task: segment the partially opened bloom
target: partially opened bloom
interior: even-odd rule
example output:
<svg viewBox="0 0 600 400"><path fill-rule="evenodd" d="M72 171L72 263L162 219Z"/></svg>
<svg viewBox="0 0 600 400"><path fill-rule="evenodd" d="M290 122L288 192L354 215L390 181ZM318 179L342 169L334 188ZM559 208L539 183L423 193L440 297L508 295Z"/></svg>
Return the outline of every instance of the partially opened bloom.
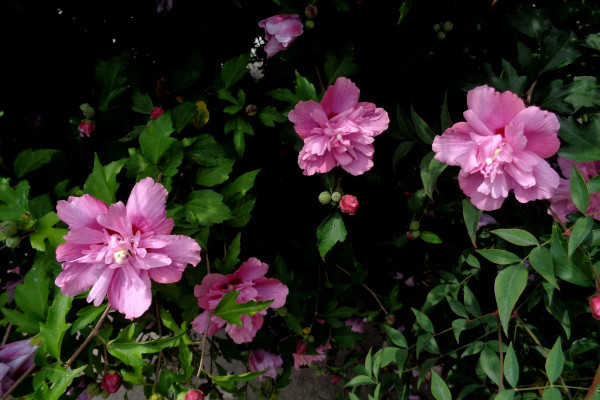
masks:
<svg viewBox="0 0 600 400"><path fill-rule="evenodd" d="M559 179L558 175L544 159L555 154L560 145L557 133L560 127L558 120L553 113L542 110L535 106L526 107L523 101L511 92L497 92L493 88L483 85L468 92L467 99L468 110L464 112L465 122L458 122L435 139L432 146L436 159L447 164L461 167L458 179L461 188L475 206L482 210L494 210L500 207L512 189L517 200L522 203L538 199L549 199L558 187Z"/></svg>
<svg viewBox="0 0 600 400"><path fill-rule="evenodd" d="M271 353L259 348L252 351L249 360L249 367L252 372L266 370L266 372L259 376L259 380L262 380L262 377L267 376L276 379L277 375L275 368L282 365L283 361L279 355Z"/></svg>
<svg viewBox="0 0 600 400"><path fill-rule="evenodd" d="M34 356L39 346L31 346L31 338L19 341L0 346L0 397L11 387L13 383L23 375L28 369L34 365Z"/></svg>
<svg viewBox="0 0 600 400"><path fill-rule="evenodd" d="M322 361L326 358L325 351L331 348L329 342L322 346L320 346L316 349L317 355L312 355L306 354L307 350L307 346L302 342L298 342L296 348L296 353L292 354L294 361L294 367L297 371L301 366L310 366L314 362Z"/></svg>
<svg viewBox="0 0 600 400"><path fill-rule="evenodd" d="M600 168L600 161L594 161L577 163L574 161L559 156L557 159L562 175L568 179L561 179L558 188L554 194L550 199L551 204L551 208L556 214L562 222L566 222L566 215L573 213L578 211L572 200L570 190L570 179L572 166L575 165L586 183L592 178L598 175ZM592 214L595 219L600 220L600 192L590 193L590 200L585 214Z"/></svg>
<svg viewBox="0 0 600 400"><path fill-rule="evenodd" d="M265 29L265 38L267 42L265 49L268 59L280 51L285 50L293 43L295 39L303 33L303 27L298 14L282 14L280 15L276 15L263 20L258 23L259 27Z"/></svg>
<svg viewBox="0 0 600 400"><path fill-rule="evenodd" d="M99 306L107 295L110 305L131 319L141 316L151 305L151 279L160 283L171 283L179 281L187 264L196 265L200 260L200 247L191 237L179 235L171 235L173 220L167 217L165 208L167 192L163 186L146 177L134 186L126 205L119 201L109 206L87 194L80 197L71 197L66 201L59 201L57 207L58 216L69 226L70 231L65 237L66 243L59 245L56 251L57 261L65 261L62 265L63 270L54 281L66 296L75 296L91 288L86 300Z"/></svg>
<svg viewBox="0 0 600 400"><path fill-rule="evenodd" d="M263 301L274 300L268 307L273 308L279 308L284 305L289 291L287 287L278 280L273 278L264 278L269 266L255 258L251 258L241 264L239 269L232 274L224 275L216 273L207 274L203 279L201 285L196 285L194 293L198 299L198 303L205 311L193 320L192 325L198 333L204 333L208 322L208 335L212 335L224 327L229 336L238 344L252 341L258 331L262 326L264 316L267 312L266 308L252 315L241 315L242 326L232 325L221 318L212 314L225 294L233 290L239 291L236 303L244 303L252 300L257 301Z"/></svg>
<svg viewBox="0 0 600 400"><path fill-rule="evenodd" d="M590 299L589 304L590 310L593 318L597 320L600 320L600 296L594 296Z"/></svg>
<svg viewBox="0 0 600 400"><path fill-rule="evenodd" d="M335 84L329 87L320 103L311 100L307 101L300 101L288 115L289 120L294 123L294 129L304 141L304 145L299 154L298 161L300 167L305 175L328 172L336 166L341 166L344 170L353 175L361 175L370 169L373 165L372 159L374 151L373 144L375 137L387 129L389 124L389 116L384 109L376 107L374 103L359 102L360 91L354 83L347 78L341 77L336 80Z"/></svg>

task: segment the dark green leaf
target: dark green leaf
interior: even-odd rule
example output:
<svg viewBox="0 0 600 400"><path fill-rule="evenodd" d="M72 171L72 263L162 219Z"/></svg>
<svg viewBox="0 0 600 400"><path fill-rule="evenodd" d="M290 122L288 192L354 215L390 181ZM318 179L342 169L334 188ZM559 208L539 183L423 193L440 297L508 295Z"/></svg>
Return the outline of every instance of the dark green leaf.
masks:
<svg viewBox="0 0 600 400"><path fill-rule="evenodd" d="M449 128L453 126L453 122L452 122L450 114L448 110L447 101L447 93L446 91L444 98L442 106L440 119L441 123L441 125L440 129L442 132Z"/></svg>
<svg viewBox="0 0 600 400"><path fill-rule="evenodd" d="M436 400L451 400L452 398L449 388L439 375L432 369L431 372L431 376L432 394Z"/></svg>
<svg viewBox="0 0 600 400"><path fill-rule="evenodd" d="M50 161L53 155L60 151L53 149L43 149L33 150L30 148L20 152L16 157L14 161L14 167L15 175L19 178L23 177L26 174L38 169Z"/></svg>
<svg viewBox="0 0 600 400"><path fill-rule="evenodd" d="M532 38L537 40L538 43L541 43L544 36L552 26L552 24L547 10L542 8L524 7L519 7L514 15L508 15L508 21L510 25L522 33Z"/></svg>
<svg viewBox="0 0 600 400"><path fill-rule="evenodd" d="M412 7L413 0L404 0L401 5L399 11L399 16L398 23L399 25L406 16Z"/></svg>
<svg viewBox="0 0 600 400"><path fill-rule="evenodd" d="M420 173L426 194L431 198L433 198L433 193L438 176L440 175L447 166L447 165L435 159L434 160L435 152L430 152L424 156L421 162L420 169Z"/></svg>
<svg viewBox="0 0 600 400"><path fill-rule="evenodd" d="M196 177L196 183L201 186L210 187L226 182L229 178L229 174L233 171L233 166L235 163L235 159L225 158L217 158L217 166L207 167L201 167L197 170Z"/></svg>
<svg viewBox="0 0 600 400"><path fill-rule="evenodd" d="M513 389L509 389L511 390L505 390L497 394L493 399L494 400L513 400L513 399L515 395L515 390Z"/></svg>
<svg viewBox="0 0 600 400"><path fill-rule="evenodd" d="M244 77L249 71L247 67L249 62L249 55L245 53L233 58L226 61L223 65L221 73L222 81L226 89L230 87Z"/></svg>
<svg viewBox="0 0 600 400"><path fill-rule="evenodd" d="M105 61L100 60L97 65L95 71L96 77L100 85L99 102L98 111L107 111L110 102L126 91L130 87L126 85L127 78L122 75L128 63L128 55L124 54Z"/></svg>
<svg viewBox="0 0 600 400"><path fill-rule="evenodd" d="M414 141L404 141L399 144L393 154L392 159L392 165L394 169L395 172L396 170L396 165L413 147L415 143Z"/></svg>
<svg viewBox="0 0 600 400"><path fill-rule="evenodd" d="M186 219L190 222L197 223L198 225L209 226L215 224L221 223L231 217L231 211L228 206L223 203L223 197L218 193L211 190L200 190L191 193L186 199L186 203L184 205L186 212Z"/></svg>
<svg viewBox="0 0 600 400"><path fill-rule="evenodd" d="M521 258L513 253L509 252L505 250L497 249L484 249L480 250L475 251L485 258L494 263L501 265L505 265L517 263L521 262Z"/></svg>
<svg viewBox="0 0 600 400"><path fill-rule="evenodd" d="M230 199L235 196L243 197L254 186L255 180L257 176L261 169L255 169L257 170L250 171L239 176L234 180L223 187L221 192L226 202Z"/></svg>
<svg viewBox="0 0 600 400"><path fill-rule="evenodd" d="M590 108L600 106L600 86L598 85L596 77L586 76L576 76L570 86L568 88L568 94L565 98L564 101L572 105L575 113L582 108Z"/></svg>
<svg viewBox="0 0 600 400"><path fill-rule="evenodd" d="M258 117L263 124L268 127L274 127L276 122L282 123L288 121L286 115L278 111L275 107L271 106L267 106L260 110Z"/></svg>
<svg viewBox="0 0 600 400"><path fill-rule="evenodd" d="M560 337L558 337L556 342L551 350L548 354L545 365L545 368L548 379L551 384L555 382L560 376L563 370L565 360L564 355L562 350L561 341Z"/></svg>
<svg viewBox="0 0 600 400"><path fill-rule="evenodd" d="M475 296L468 286L464 285L463 288L463 292L464 298L463 296L464 304L466 309L472 316L477 317L481 317L481 312L479 304Z"/></svg>
<svg viewBox="0 0 600 400"><path fill-rule="evenodd" d="M328 83L328 85L334 84L338 77L346 77L350 76L358 71L358 66L352 62L352 52L345 52L343 57L340 63L332 52L327 52L324 68Z"/></svg>
<svg viewBox="0 0 600 400"><path fill-rule="evenodd" d="M317 247L322 258L324 259L326 255L333 247L338 242L344 242L347 232L343 221L339 212L330 215L321 223L317 229Z"/></svg>
<svg viewBox="0 0 600 400"><path fill-rule="evenodd" d="M468 314L464 305L457 300L450 296L446 296L446 299L449 304L449 305L453 312L462 317L468 319Z"/></svg>
<svg viewBox="0 0 600 400"><path fill-rule="evenodd" d="M78 332L87 327L97 319L101 315L105 308L105 307L90 305L79 310L76 315L79 317L71 326L71 335L74 335Z"/></svg>
<svg viewBox="0 0 600 400"><path fill-rule="evenodd" d="M68 233L68 229L54 228L55 224L59 222L60 220L55 212L49 212L37 221L34 226L34 230L29 237L32 248L41 251L46 251L45 241L48 240L51 245L55 248L66 240L62 239Z"/></svg>
<svg viewBox="0 0 600 400"><path fill-rule="evenodd" d="M391 341L397 346L403 348L407 348L408 346L405 338L403 334L396 329L393 328L387 325L383 325L383 328Z"/></svg>
<svg viewBox="0 0 600 400"><path fill-rule="evenodd" d="M427 315L413 308L412 309L412 310L416 318L416 321L417 325L427 332L433 334L435 333L433 324Z"/></svg>
<svg viewBox="0 0 600 400"><path fill-rule="evenodd" d="M497 229L490 232L499 236L505 240L514 244L521 246L537 246L538 242L536 238L530 233L526 231L519 229Z"/></svg>
<svg viewBox="0 0 600 400"><path fill-rule="evenodd" d="M296 96L301 100L307 101L311 100L318 101L317 96L315 88L313 84L309 82L306 78L302 77L296 70L295 76L296 74L296 84L295 88Z"/></svg>
<svg viewBox="0 0 600 400"><path fill-rule="evenodd" d="M427 145L431 145L435 136L434 132L431 129L423 119L417 114L411 105L411 116L415 131L420 139Z"/></svg>
<svg viewBox="0 0 600 400"><path fill-rule="evenodd" d="M238 232L236 236L228 247L226 255L219 272L226 274L231 273L239 261L240 261L238 257L241 250L241 232Z"/></svg>
<svg viewBox="0 0 600 400"><path fill-rule="evenodd" d="M116 176L121 170L127 160L128 159L122 159L118 161L114 161L103 167L99 160L97 154L94 155L94 166L92 172L86 180L83 188L84 192L108 204L112 204L116 202L115 194L119 186L116 180Z"/></svg>
<svg viewBox="0 0 600 400"><path fill-rule="evenodd" d="M174 130L171 118L171 114L168 112L163 114L155 120L149 122L147 127L142 132L139 137L140 148L144 154L152 164L157 165L161 157L177 139L169 137Z"/></svg>
<svg viewBox="0 0 600 400"><path fill-rule="evenodd" d="M171 114L172 122L172 126L177 133L181 132L194 118L198 115L199 111L196 104L188 101L183 102L172 109Z"/></svg>
<svg viewBox="0 0 600 400"><path fill-rule="evenodd" d="M590 197L586 183L581 174L575 165L573 165L571 170L570 181L570 192L573 203L581 213L585 215L587 210L588 205L590 200Z"/></svg>
<svg viewBox="0 0 600 400"><path fill-rule="evenodd" d="M297 95L292 92L291 90L282 88L278 88L267 92L267 94L277 100L280 100L294 105L300 101Z"/></svg>
<svg viewBox="0 0 600 400"><path fill-rule="evenodd" d="M498 307L499 317L503 328L506 335L508 335L508 330L509 320L513 309L518 299L526 286L528 276L527 267L523 264L519 264L513 266L507 267L498 274L495 280L494 288L496 300Z"/></svg>
<svg viewBox="0 0 600 400"><path fill-rule="evenodd" d="M476 237L477 229L482 212L482 210L477 209L470 201L468 198L462 200L463 219L464 219L468 234L474 247L477 248L476 241Z"/></svg>
<svg viewBox="0 0 600 400"><path fill-rule="evenodd" d="M197 135L197 139L190 149L186 151L186 160L208 167L212 167L217 165L217 160L220 158L225 156L225 151L221 145L216 141L212 135L205 134Z"/></svg>
<svg viewBox="0 0 600 400"><path fill-rule="evenodd" d="M139 113L146 114L151 114L154 107L152 101L150 97L147 93L142 93L138 91L135 91L132 96L132 110Z"/></svg>
<svg viewBox="0 0 600 400"><path fill-rule="evenodd" d="M559 132L559 136L566 142L566 146L562 146L559 151L559 155L565 158L571 159L577 162L600 160L600 133L600 118L594 116L588 125L583 126L575 122L572 116L567 119L559 118L561 126Z"/></svg>
<svg viewBox="0 0 600 400"><path fill-rule="evenodd" d="M500 77L493 76L491 79L494 85L498 90L503 91L510 91L514 93L519 97L523 95L527 81L527 76L519 76L515 68L506 60L502 59L503 70Z"/></svg>
<svg viewBox="0 0 600 400"><path fill-rule="evenodd" d="M432 244L441 244L442 240L439 236L434 233L427 231L421 231L420 239L424 241L424 242Z"/></svg>
<svg viewBox="0 0 600 400"><path fill-rule="evenodd" d="M21 216L29 212L28 200L29 192L29 185L27 181L20 181L14 189L10 186L8 178L0 178L0 199L4 204L0 205L0 220L19 220Z"/></svg>
<svg viewBox="0 0 600 400"><path fill-rule="evenodd" d="M376 383L373 379L368 376L364 375L358 375L345 384L344 387L351 387L365 385L370 384L374 384Z"/></svg>
<svg viewBox="0 0 600 400"><path fill-rule="evenodd" d="M481 351L480 359L480 363L483 370L486 375L498 386L500 382L500 374L499 376L500 367L499 358L495 351L491 350L487 345Z"/></svg>
<svg viewBox="0 0 600 400"><path fill-rule="evenodd" d="M571 233L569 237L567 257L570 259L577 248L585 239L590 233L593 225L593 218L590 216L583 218L579 218L571 228Z"/></svg>
<svg viewBox="0 0 600 400"><path fill-rule="evenodd" d="M26 273L24 282L15 287L14 299L20 310L27 314L35 315L41 321L46 321L46 312L48 308L49 285L50 280L43 266L39 264L36 264Z"/></svg>
<svg viewBox="0 0 600 400"><path fill-rule="evenodd" d="M181 340L181 336L162 338L140 343L134 341L133 336L135 325L131 324L119 334L117 338L109 342L106 346L108 352L129 366L143 366L147 365L147 360L142 359L144 354L152 354L157 353L166 348L170 348L177 347Z"/></svg>
<svg viewBox="0 0 600 400"><path fill-rule="evenodd" d="M543 45L542 60L542 64L544 66L541 72L553 71L564 67L572 63L581 56L581 53L575 49L574 40L570 33L557 30L552 30L550 34L545 37Z"/></svg>
<svg viewBox="0 0 600 400"><path fill-rule="evenodd" d="M543 277L550 283L555 287L558 288L558 284L555 277L554 270L553 261L552 256L549 250L542 246L533 248L529 255L529 260L532 267Z"/></svg>
<svg viewBox="0 0 600 400"><path fill-rule="evenodd" d="M542 400L562 400L562 398L561 391L556 387L547 387L542 396Z"/></svg>

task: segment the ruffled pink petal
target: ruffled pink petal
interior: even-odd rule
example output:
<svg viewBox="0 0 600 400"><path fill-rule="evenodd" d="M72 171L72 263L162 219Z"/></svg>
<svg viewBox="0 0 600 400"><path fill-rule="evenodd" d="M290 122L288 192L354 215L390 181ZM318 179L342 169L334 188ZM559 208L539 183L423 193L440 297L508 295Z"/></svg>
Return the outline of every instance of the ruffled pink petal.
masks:
<svg viewBox="0 0 600 400"><path fill-rule="evenodd" d="M166 255L176 264L185 267L188 263L195 267L200 261L200 253L201 249L198 243L193 239L187 236L179 235L168 235L166 236L157 236L156 239L163 240L166 244L162 247L153 251L156 253L161 253Z"/></svg>
<svg viewBox="0 0 600 400"><path fill-rule="evenodd" d="M262 381L262 377L267 376L276 379L277 373L275 367L281 366L283 362L282 358L278 355L268 352L262 349L258 348L253 350L250 355L249 360L249 366L250 370L254 372L259 371L265 370L267 371L257 378Z"/></svg>
<svg viewBox="0 0 600 400"><path fill-rule="evenodd" d="M542 110L534 106L530 106L517 114L512 120L512 124L522 124L524 133L527 140L526 150L533 152L542 158L546 158L550 157L556 153L561 145L557 135L560 125L558 120L555 114Z"/></svg>
<svg viewBox="0 0 600 400"><path fill-rule="evenodd" d="M269 58L273 56L280 51L284 50L285 48L279 41L274 38L270 37L272 38L267 39L268 41L264 48L264 49L267 54L267 58Z"/></svg>
<svg viewBox="0 0 600 400"><path fill-rule="evenodd" d="M56 285L61 288L62 293L67 296L76 296L87 290L94 285L107 267L104 263L93 264L65 263L67 265L63 265L64 270L59 274L55 280Z"/></svg>
<svg viewBox="0 0 600 400"><path fill-rule="evenodd" d="M111 307L124 314L126 319L133 319L142 315L150 307L152 299L151 292L151 283L147 271L141 270L136 270L124 263L120 268L116 269L112 280L108 289L108 297Z"/></svg>
<svg viewBox="0 0 600 400"><path fill-rule="evenodd" d="M252 315L254 316L246 315L242 315L240 318L242 322L242 326L233 325L227 324L225 330L234 342L238 344L251 342L255 337L258 330L262 327L263 323L263 316L259 314Z"/></svg>
<svg viewBox="0 0 600 400"><path fill-rule="evenodd" d="M303 169L303 174L308 176L312 175L316 173L324 173L328 172L333 169L336 165L335 159L332 154L328 152L323 154L322 156L317 156L303 149L300 152L298 158L298 162L301 169Z"/></svg>
<svg viewBox="0 0 600 400"><path fill-rule="evenodd" d="M550 199L551 204L551 208L562 222L567 222L566 215L573 213L577 211L577 209L573 203L571 198L570 191L570 187L569 180L565 179L560 179L558 187Z"/></svg>
<svg viewBox="0 0 600 400"><path fill-rule="evenodd" d="M108 211L108 206L103 202L94 198L90 195L86 194L80 197L69 197L68 201L60 200L57 204L57 213L60 219L64 222L71 228L83 228L102 229L97 222L98 216Z"/></svg>
<svg viewBox="0 0 600 400"><path fill-rule="evenodd" d="M355 176L361 175L363 174L372 168L374 164L371 158L364 155L363 153L357 152L356 155L356 159L353 160L353 162L341 166L345 171Z"/></svg>
<svg viewBox="0 0 600 400"><path fill-rule="evenodd" d="M112 280L115 273L115 269L109 268L105 265L105 269L94 284L88 295L87 300L89 302L93 302L94 306L99 306L104 300L107 294L110 285Z"/></svg>
<svg viewBox="0 0 600 400"><path fill-rule="evenodd" d="M64 238L66 239L68 243L75 244L86 244L103 243L105 239L105 235L103 230L86 227L80 228L72 228Z"/></svg>
<svg viewBox="0 0 600 400"><path fill-rule="evenodd" d="M336 115L344 112L356 106L358 102L360 94L360 91L354 83L345 77L341 77L336 80L335 84L328 87L325 94L322 99L321 104L326 113L330 118Z"/></svg>
<svg viewBox="0 0 600 400"><path fill-rule="evenodd" d="M478 173L471 174L467 172L463 173L461 170L458 177L461 189L470 199L470 200L478 209L488 211L499 209L506 197L499 197L495 198L490 195L482 193L478 191L484 180L484 176Z"/></svg>
<svg viewBox="0 0 600 400"><path fill-rule="evenodd" d="M83 250L87 250L91 247L88 245L74 244L66 242L59 245L56 250L56 257L58 261L73 261L83 256Z"/></svg>
<svg viewBox="0 0 600 400"><path fill-rule="evenodd" d="M515 185L514 190L515 196L519 202L523 203L539 199L550 199L559 185L559 177L556 171L544 160L538 157L538 161L534 166L532 172L536 182L536 184L529 188L525 188L519 185Z"/></svg>
<svg viewBox="0 0 600 400"><path fill-rule="evenodd" d="M255 281L254 289L255 289L257 293L257 297L256 298L262 301L267 300L274 300L269 307L274 308L280 308L285 304L287 295L288 295L289 291L288 287L280 282L279 280L271 278L260 278Z"/></svg>
<svg viewBox="0 0 600 400"><path fill-rule="evenodd" d="M302 139L304 139L312 134L313 129L317 128L321 125L317 122L321 119L321 116L326 116L322 106L318 103L312 100L307 101L300 101L295 107L295 108L288 113L288 118L294 125L294 129Z"/></svg>
<svg viewBox="0 0 600 400"><path fill-rule="evenodd" d="M449 165L460 166L469 170L477 167L479 163L476 158L476 150L474 141L470 138L472 129L468 123L460 122L449 128L440 136L435 137L432 145L432 149L436 154L434 158L439 161Z"/></svg>
<svg viewBox="0 0 600 400"><path fill-rule="evenodd" d="M209 311L205 311L198 315L192 322L192 327L199 333L204 334L207 327L206 324L209 323L207 335L212 336L218 331L225 325L225 321L217 317L212 317L208 321L209 315Z"/></svg>
<svg viewBox="0 0 600 400"><path fill-rule="evenodd" d="M178 266L174 265L171 265L163 267L157 268L153 268L148 270L149 276L153 281L164 284L172 283L177 282L181 280L182 274L184 269Z"/></svg>
<svg viewBox="0 0 600 400"><path fill-rule="evenodd" d="M130 260L131 265L137 269L141 269L145 270L167 266L172 264L172 260L168 256L164 254L152 252L148 252L142 257L135 257Z"/></svg>
<svg viewBox="0 0 600 400"><path fill-rule="evenodd" d="M486 85L470 90L467 95L467 101L468 109L472 111L485 126L493 133L499 133L498 131L504 129L518 113L526 108L524 102L519 97L509 91L501 93ZM471 122L468 118L467 122Z"/></svg>
<svg viewBox="0 0 600 400"><path fill-rule="evenodd" d="M238 278L242 281L251 281L260 278L264 277L268 270L268 265L262 262L254 257L250 257L247 261L242 263L237 271L233 275Z"/></svg>
<svg viewBox="0 0 600 400"><path fill-rule="evenodd" d="M110 206L108 212L98 216L97 220L99 224L106 228L119 233L123 237L133 237L132 227L127 215L127 210L125 206L121 201Z"/></svg>
<svg viewBox="0 0 600 400"><path fill-rule="evenodd" d="M364 135L372 136L376 136L388 129L390 120L387 112L382 108L376 108L375 104L371 103L358 103L357 107L364 108L362 116L359 118L354 120Z"/></svg>
<svg viewBox="0 0 600 400"><path fill-rule="evenodd" d="M167 235L171 233L173 226L173 220L170 218L165 218L167 214L165 208L167 194L167 190L159 183L155 183L153 179L148 177L140 181L134 186L127 202L127 215L131 224L143 233L146 232L154 232L155 235Z"/></svg>
<svg viewBox="0 0 600 400"><path fill-rule="evenodd" d="M201 285L196 285L194 289L194 294L198 299L198 303L200 308L206 309L210 309L209 302L214 296L210 293L215 291L215 288L219 288L229 283L229 279L223 275L215 273L211 273L206 275L203 279ZM219 298L219 299L224 296L225 292L221 292Z"/></svg>

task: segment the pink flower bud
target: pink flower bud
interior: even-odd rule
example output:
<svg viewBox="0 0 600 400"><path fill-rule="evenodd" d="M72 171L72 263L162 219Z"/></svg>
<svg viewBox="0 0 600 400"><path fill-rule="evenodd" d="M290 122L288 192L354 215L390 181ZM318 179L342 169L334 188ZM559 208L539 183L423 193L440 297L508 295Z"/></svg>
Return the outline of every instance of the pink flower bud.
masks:
<svg viewBox="0 0 600 400"><path fill-rule="evenodd" d="M117 392L121 385L122 381L120 374L114 372L112 373L108 373L102 378L101 386L104 391L108 393L113 393Z"/></svg>
<svg viewBox="0 0 600 400"><path fill-rule="evenodd" d="M249 104L246 108L246 114L249 116L254 116L258 113L258 109L256 105L252 104Z"/></svg>
<svg viewBox="0 0 600 400"><path fill-rule="evenodd" d="M161 107L155 107L151 112L150 116L151 120L155 120L163 114L165 113L165 110Z"/></svg>
<svg viewBox="0 0 600 400"><path fill-rule="evenodd" d="M600 296L595 296L590 299L589 304L591 313L593 318L597 320L600 320Z"/></svg>
<svg viewBox="0 0 600 400"><path fill-rule="evenodd" d="M204 398L204 394L200 391L198 389L194 389L186 394L185 399L186 400L203 400Z"/></svg>
<svg viewBox="0 0 600 400"><path fill-rule="evenodd" d="M355 215L357 209L359 205L358 201L356 197L352 195L346 195L341 198L340 203L340 207L342 211L342 212L346 213L350 215Z"/></svg>
<svg viewBox="0 0 600 400"><path fill-rule="evenodd" d="M90 137L91 135L95 130L95 124L94 122L90 120L84 119L79 123L78 130L80 133L81 137L85 136Z"/></svg>
<svg viewBox="0 0 600 400"><path fill-rule="evenodd" d="M331 382L334 384L336 384L340 382L341 378L339 375L333 375L331 379Z"/></svg>

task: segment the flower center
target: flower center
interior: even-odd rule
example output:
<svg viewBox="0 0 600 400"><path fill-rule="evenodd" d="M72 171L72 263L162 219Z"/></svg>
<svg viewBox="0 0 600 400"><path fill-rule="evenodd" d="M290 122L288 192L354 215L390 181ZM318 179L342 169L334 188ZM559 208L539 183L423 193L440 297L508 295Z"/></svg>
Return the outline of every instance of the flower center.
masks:
<svg viewBox="0 0 600 400"><path fill-rule="evenodd" d="M118 264L124 264L129 255L129 251L126 249L121 249L113 253L114 261Z"/></svg>
<svg viewBox="0 0 600 400"><path fill-rule="evenodd" d="M485 160L487 165L491 165L497 158L500 153L501 155L502 149L502 147L498 147L500 148L495 149L493 153L493 156L491 157L486 158L486 160Z"/></svg>

